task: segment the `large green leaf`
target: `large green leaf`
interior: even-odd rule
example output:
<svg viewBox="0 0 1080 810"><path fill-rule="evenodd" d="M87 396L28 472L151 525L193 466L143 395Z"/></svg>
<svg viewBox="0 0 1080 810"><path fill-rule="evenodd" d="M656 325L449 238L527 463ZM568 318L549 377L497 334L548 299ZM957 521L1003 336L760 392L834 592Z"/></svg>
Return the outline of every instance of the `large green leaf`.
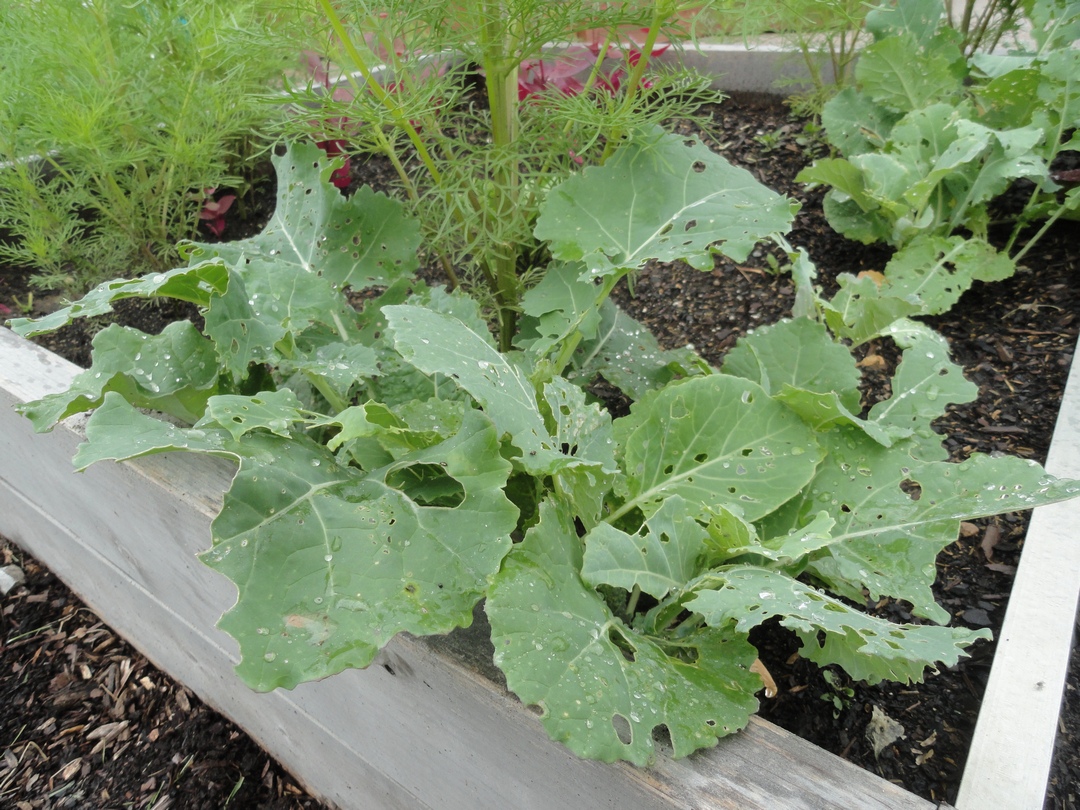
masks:
<svg viewBox="0 0 1080 810"><path fill-rule="evenodd" d="M406 216L401 204L365 186L347 199L329 182L330 174L340 165L313 144L293 143L284 156L271 156L277 173L278 195L274 215L259 235L229 243L195 244L188 248L191 258L200 260L216 255L236 267L246 262L263 266L280 264L289 267L294 274L323 276L336 287L350 286L356 289L377 285L386 286L398 278L412 273L418 266L417 250L420 243L419 223Z"/></svg>
<svg viewBox="0 0 1080 810"><path fill-rule="evenodd" d="M772 617L779 616L781 625L796 631L803 642L802 654L820 664L839 663L854 678L876 683L886 679L908 683L922 680L925 669L940 662L948 666L954 665L974 641L991 637L989 631L921 625L901 625L869 616L816 589L777 571L744 566L708 575L694 598L684 604L684 608L701 614L709 625L716 627L734 626L737 631L745 632Z"/></svg>
<svg viewBox="0 0 1080 810"><path fill-rule="evenodd" d="M881 148L888 138L892 128L899 116L894 112L877 104L866 94L858 92L855 88L849 87L838 93L824 105L821 116L829 142L845 156L851 156Z"/></svg>
<svg viewBox="0 0 1080 810"><path fill-rule="evenodd" d="M491 587L486 606L491 623L496 662L506 674L508 687L526 703L540 705L546 731L578 755L609 761L624 759L639 765L648 764L654 753L653 732L662 725L670 736L675 756L685 756L743 727L758 704L752 694L761 687L760 679L748 669L757 655L742 635L726 630L700 630L672 642L641 635L616 618L600 596L581 582L582 551L572 518L565 508L546 501L541 507L541 520L509 554ZM619 725L627 726L627 742L620 739Z"/></svg>
<svg viewBox="0 0 1080 810"><path fill-rule="evenodd" d="M671 261L682 259L701 269L713 269L712 246L737 261L743 261L755 244L771 235L788 231L796 205L758 183L748 171L734 167L696 140L656 131L639 132L603 166L587 168L582 174L570 178L550 191L534 230L537 238L551 243L552 255L567 262L583 261L593 276L604 276L640 267L649 259Z"/></svg>
<svg viewBox="0 0 1080 810"><path fill-rule="evenodd" d="M757 520L796 495L812 477L822 454L812 430L789 409L774 400L756 383L730 375L711 375L671 385L634 406L630 415L615 422L617 441L621 448L623 468L626 474L627 500L622 512L678 495L706 511L711 505L738 510L747 520Z"/></svg>
<svg viewBox="0 0 1080 810"><path fill-rule="evenodd" d="M104 460L121 461L164 452L179 451L195 452L235 459L239 456L228 432L217 428L183 428L139 411L117 392L107 392L100 406L96 408L87 421L85 431L86 441L80 444L73 461L76 470L82 471L94 463Z"/></svg>
<svg viewBox="0 0 1080 810"><path fill-rule="evenodd" d="M1033 115L1042 105L1037 92L1043 75L1039 69L1028 66L1032 57L1010 57L1023 59L1025 63L995 77L988 82L974 88L974 92L985 112L980 118L983 123L994 128L1009 126L1023 126L1031 123ZM977 63L979 54L972 60ZM981 55L984 59L990 55Z"/></svg>
<svg viewBox="0 0 1080 810"><path fill-rule="evenodd" d="M936 604L930 588L936 576L935 559L942 548L955 541L961 520L1019 510L1073 497L1080 489L1076 482L1056 480L1032 462L1009 457L976 456L960 464L920 459L912 454L919 447L911 440L886 448L853 430L840 428L821 438L830 454L805 492L763 523L762 532L770 537L805 525L823 508L837 520L831 534L836 541L810 562L810 570L837 593L861 602L867 592L872 600L886 595L911 601L914 613L942 623L949 615Z"/></svg>
<svg viewBox="0 0 1080 810"><path fill-rule="evenodd" d="M44 431L65 417L91 409L101 403L106 392L116 391L137 406L163 411L191 423L201 417L208 399L216 390L218 378L217 358L212 344L188 321L178 321L168 325L160 335L148 335L136 329L112 324L93 338L93 362L91 368L78 375L67 390L23 405L19 410L31 420L38 431Z"/></svg>
<svg viewBox="0 0 1080 810"><path fill-rule="evenodd" d="M517 511L502 493L510 467L500 456L495 430L476 410L468 412L459 433L442 443L414 453L367 475L355 468L339 466L325 449L311 442L255 433L245 440L241 466L213 527L213 548L201 555L205 562L237 583L240 599L222 618L220 626L239 641L243 658L237 671L254 689L267 690L325 677L348 667L364 667L392 636L403 631L415 634L443 633L472 621L472 611L509 548ZM458 489L460 502L452 508L422 505L441 478L442 491ZM402 475L407 471L438 471L437 478ZM414 498L406 484L410 479L424 486Z"/></svg>
<svg viewBox="0 0 1080 810"><path fill-rule="evenodd" d="M962 86L952 68L952 60L937 50L919 53L919 58L912 58L919 50L915 36L905 33L895 36L889 36L863 49L856 66L856 79L865 91L877 102L895 111L904 112L920 108L939 101L953 101L961 94Z"/></svg>
<svg viewBox="0 0 1080 810"><path fill-rule="evenodd" d="M877 39L904 33L909 34L917 45L926 46L932 41L942 21L945 11L943 0L903 0L899 2L876 6L867 13L865 21L866 28Z"/></svg>

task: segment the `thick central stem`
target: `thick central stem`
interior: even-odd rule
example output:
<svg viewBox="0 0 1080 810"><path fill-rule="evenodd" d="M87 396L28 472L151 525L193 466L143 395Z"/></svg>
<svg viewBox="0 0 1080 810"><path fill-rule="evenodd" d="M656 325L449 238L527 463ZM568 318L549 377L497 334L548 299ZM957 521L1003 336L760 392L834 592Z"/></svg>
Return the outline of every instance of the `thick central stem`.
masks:
<svg viewBox="0 0 1080 810"><path fill-rule="evenodd" d="M491 132L493 147L500 156L511 156L519 130L517 84L518 70L517 37L501 0L481 0L482 23L480 28L484 67L491 117ZM518 246L511 244L495 244L490 249L489 255L480 259L488 264L499 311L499 343L503 352L511 349L515 333L520 285L517 273ZM513 216L518 204L520 177L517 165L512 160L499 159L492 179L494 190L491 201L483 203L491 206L490 216L499 219Z"/></svg>

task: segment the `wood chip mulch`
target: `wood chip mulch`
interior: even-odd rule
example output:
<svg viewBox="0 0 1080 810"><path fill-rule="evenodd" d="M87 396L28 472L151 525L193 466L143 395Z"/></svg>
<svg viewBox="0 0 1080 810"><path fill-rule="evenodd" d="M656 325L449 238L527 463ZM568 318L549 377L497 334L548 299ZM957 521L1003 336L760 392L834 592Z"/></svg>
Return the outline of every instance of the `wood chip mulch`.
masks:
<svg viewBox="0 0 1080 810"><path fill-rule="evenodd" d="M77 600L55 576L8 541L0 537L0 565L18 565L27 580L0 599L3 632L0 647L0 807L21 810L144 808L151 810L218 810L222 808L266 808L270 810L313 810L323 807L247 736L153 666Z"/></svg>

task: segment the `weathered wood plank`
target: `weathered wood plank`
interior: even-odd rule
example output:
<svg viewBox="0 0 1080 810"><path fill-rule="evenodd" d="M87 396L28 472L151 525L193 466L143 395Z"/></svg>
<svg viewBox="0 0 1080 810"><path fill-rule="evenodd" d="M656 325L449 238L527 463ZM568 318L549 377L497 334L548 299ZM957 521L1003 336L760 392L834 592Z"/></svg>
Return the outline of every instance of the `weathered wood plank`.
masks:
<svg viewBox="0 0 1080 810"><path fill-rule="evenodd" d="M70 472L70 459L79 438L76 424L38 436L11 406L65 386L75 369L0 328L0 531L41 559L113 627L158 665L246 730L313 792L344 808L552 808L570 806L648 809L695 808L775 809L857 807L861 810L929 810L935 806L760 719L711 750L677 762L663 755L647 770L580 760L547 738L537 718L504 690L438 646L407 638L395 639L369 670L352 671L287 692L252 693L231 672L238 658L235 643L213 627L216 617L236 599L232 585L193 558L207 543L210 522L231 469L209 459L165 455L128 464L99 464L81 475Z"/></svg>
<svg viewBox="0 0 1080 810"><path fill-rule="evenodd" d="M747 46L742 42L727 43L703 41L694 46L668 51L658 57L658 61L686 65L702 74L715 77L713 86L721 90L765 93L785 96L814 88L804 56L777 36L766 35L755 38L752 48L752 58L748 58ZM831 82L834 70L825 43L817 42L818 52L813 55L823 82Z"/></svg>
<svg viewBox="0 0 1080 810"><path fill-rule="evenodd" d="M981 810L995 806L1015 810L1042 810L1051 763L1063 690L1066 679L1080 593L1080 506L1076 500L1034 509L1020 559L956 805L959 810ZM1047 459L1046 470L1060 477L1080 478L1080 364L1073 362Z"/></svg>

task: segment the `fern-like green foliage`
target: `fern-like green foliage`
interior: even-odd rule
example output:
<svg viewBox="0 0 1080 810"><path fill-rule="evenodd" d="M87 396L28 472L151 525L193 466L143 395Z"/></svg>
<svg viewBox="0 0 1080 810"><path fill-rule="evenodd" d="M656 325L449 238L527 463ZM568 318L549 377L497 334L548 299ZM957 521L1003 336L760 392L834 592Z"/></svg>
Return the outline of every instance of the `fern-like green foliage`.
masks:
<svg viewBox="0 0 1080 810"><path fill-rule="evenodd" d="M281 72L296 63L301 45L290 17L269 12L267 4L253 0L172 0L149 2L43 0L6 3L0 18L0 179L0 226L10 235L0 245L0 259L34 269L38 285L81 292L105 278L171 268L177 263L176 241L195 237L206 188L243 189L253 178L253 157L261 146L257 134L277 112L258 98L279 81Z"/></svg>

